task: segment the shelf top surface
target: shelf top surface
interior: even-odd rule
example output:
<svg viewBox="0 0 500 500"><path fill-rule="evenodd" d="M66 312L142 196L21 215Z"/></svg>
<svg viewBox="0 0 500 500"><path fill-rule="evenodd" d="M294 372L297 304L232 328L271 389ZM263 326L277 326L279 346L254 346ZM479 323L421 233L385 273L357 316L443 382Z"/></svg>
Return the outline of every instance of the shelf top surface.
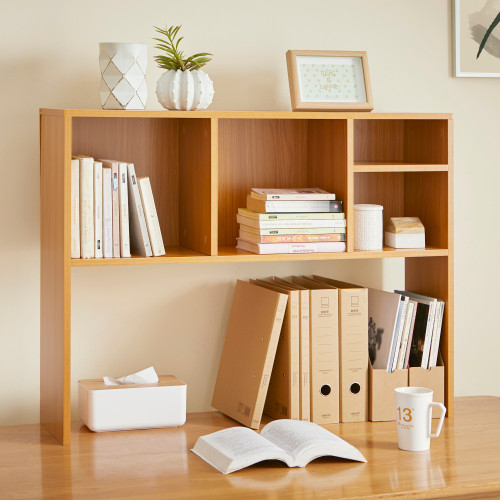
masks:
<svg viewBox="0 0 500 500"><path fill-rule="evenodd" d="M362 112L302 112L280 111L196 111L140 110L136 111L122 110L80 109L56 109L40 108L40 115L52 115L68 117L105 117L114 118L125 117L148 118L212 118L223 119L227 118L238 119L341 119L452 119L454 114L448 113L384 113Z"/></svg>

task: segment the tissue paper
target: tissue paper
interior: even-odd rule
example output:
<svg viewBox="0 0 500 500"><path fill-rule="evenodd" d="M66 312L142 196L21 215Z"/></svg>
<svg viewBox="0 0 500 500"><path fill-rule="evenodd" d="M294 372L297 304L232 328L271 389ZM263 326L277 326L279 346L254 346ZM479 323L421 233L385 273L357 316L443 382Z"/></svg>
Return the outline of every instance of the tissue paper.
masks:
<svg viewBox="0 0 500 500"><path fill-rule="evenodd" d="M159 379L156 372L153 367L150 367L135 373L117 379L110 377L103 376L103 378L105 385L114 385L137 384L148 384L157 383Z"/></svg>

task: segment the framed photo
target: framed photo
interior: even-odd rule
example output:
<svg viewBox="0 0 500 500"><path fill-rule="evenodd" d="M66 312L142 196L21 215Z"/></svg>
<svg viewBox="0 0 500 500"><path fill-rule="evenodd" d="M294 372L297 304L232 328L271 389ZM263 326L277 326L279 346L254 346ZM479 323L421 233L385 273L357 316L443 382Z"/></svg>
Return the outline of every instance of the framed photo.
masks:
<svg viewBox="0 0 500 500"><path fill-rule="evenodd" d="M500 3L496 0L453 0L454 53L454 77L500 77Z"/></svg>
<svg viewBox="0 0 500 500"><path fill-rule="evenodd" d="M373 105L366 52L342 51L335 51L289 50L286 54L292 109L294 111L372 111Z"/></svg>

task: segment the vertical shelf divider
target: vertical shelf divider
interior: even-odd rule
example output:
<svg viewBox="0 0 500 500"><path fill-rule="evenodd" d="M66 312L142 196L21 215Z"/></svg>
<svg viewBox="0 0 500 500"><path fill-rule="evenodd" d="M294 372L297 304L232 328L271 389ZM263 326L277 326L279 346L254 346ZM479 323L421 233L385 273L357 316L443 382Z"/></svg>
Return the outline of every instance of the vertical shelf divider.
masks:
<svg viewBox="0 0 500 500"><path fill-rule="evenodd" d="M211 118L211 195L211 206L210 210L211 218L211 240L210 255L214 256L218 256L218 247L219 243L218 238L218 118Z"/></svg>
<svg viewBox="0 0 500 500"><path fill-rule="evenodd" d="M353 218L354 212L353 213L354 197L354 119L347 119L347 166L346 164L347 171L347 194L345 202L345 214L347 222L347 252L354 252L354 222Z"/></svg>

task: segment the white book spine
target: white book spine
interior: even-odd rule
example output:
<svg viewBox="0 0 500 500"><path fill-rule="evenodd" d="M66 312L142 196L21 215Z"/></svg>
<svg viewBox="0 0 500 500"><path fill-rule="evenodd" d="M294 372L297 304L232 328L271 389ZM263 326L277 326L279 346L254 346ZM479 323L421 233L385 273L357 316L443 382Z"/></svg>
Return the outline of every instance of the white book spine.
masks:
<svg viewBox="0 0 500 500"><path fill-rule="evenodd" d="M71 258L80 258L80 204L79 181L80 171L78 159L72 159L71 162Z"/></svg>
<svg viewBox="0 0 500 500"><path fill-rule="evenodd" d="M261 254L298 253L344 252L346 248L345 242L333 242L311 243L281 243L259 244L245 241L238 238L237 248L244 250Z"/></svg>
<svg viewBox="0 0 500 500"><path fill-rule="evenodd" d="M135 172L134 164L128 163L128 183L130 206L130 213L129 217L130 221L130 236L131 250L140 255L148 257L153 255L151 248L148 232L144 215L144 212L140 195Z"/></svg>
<svg viewBox="0 0 500 500"><path fill-rule="evenodd" d="M438 301L437 306L438 306L438 310L436 318L436 326L433 333L430 356L429 357L429 368L436 367L439 349L439 345L441 334L442 325L444 314L444 308L445 304L444 301Z"/></svg>
<svg viewBox="0 0 500 500"><path fill-rule="evenodd" d="M142 202L151 245L154 256L158 256L165 255L165 250L160 226L150 182L148 177L138 179L139 190Z"/></svg>
<svg viewBox="0 0 500 500"><path fill-rule="evenodd" d="M120 224L120 249L121 257L131 257L130 248L129 225L128 189L127 172L127 163L119 163L119 192L120 218L119 216Z"/></svg>
<svg viewBox="0 0 500 500"><path fill-rule="evenodd" d="M88 157L79 158L80 166L80 234L81 258L92 258L95 256L94 247L94 225L93 186L94 174L93 159Z"/></svg>
<svg viewBox="0 0 500 500"><path fill-rule="evenodd" d="M421 367L425 369L429 368L429 362L430 348L434 326L434 322L436 313L436 305L437 301L432 301L429 306L429 311L425 337L424 344Z"/></svg>
<svg viewBox="0 0 500 500"><path fill-rule="evenodd" d="M120 247L120 214L119 191L119 168L118 163L114 162L111 167L112 173L112 224L113 258L119 258L121 254Z"/></svg>
<svg viewBox="0 0 500 500"><path fill-rule="evenodd" d="M407 307L406 316L403 334L397 362L397 369L403 369L405 361L408 344L409 335L415 307L415 302L410 300Z"/></svg>
<svg viewBox="0 0 500 500"><path fill-rule="evenodd" d="M404 327L406 320L407 311L408 305L408 298L406 297L402 304L402 308L401 317L398 323L397 339L396 341L395 350L392 357L392 367L391 372L393 372L397 367L398 358L400 350Z"/></svg>
<svg viewBox="0 0 500 500"><path fill-rule="evenodd" d="M112 193L111 168L103 168L102 172L103 186L103 254L105 258L113 258L113 232L112 209Z"/></svg>
<svg viewBox="0 0 500 500"><path fill-rule="evenodd" d="M276 229L299 228L346 228L346 219L336 219L332 220L316 219L288 220L257 220L244 217L238 214L237 219L238 223L252 227L264 229Z"/></svg>
<svg viewBox="0 0 500 500"><path fill-rule="evenodd" d="M103 215L102 211L103 197L102 188L103 190L102 177L102 162L96 161L94 163L94 232L95 236L94 240L95 248L94 250L96 258L103 258Z"/></svg>

